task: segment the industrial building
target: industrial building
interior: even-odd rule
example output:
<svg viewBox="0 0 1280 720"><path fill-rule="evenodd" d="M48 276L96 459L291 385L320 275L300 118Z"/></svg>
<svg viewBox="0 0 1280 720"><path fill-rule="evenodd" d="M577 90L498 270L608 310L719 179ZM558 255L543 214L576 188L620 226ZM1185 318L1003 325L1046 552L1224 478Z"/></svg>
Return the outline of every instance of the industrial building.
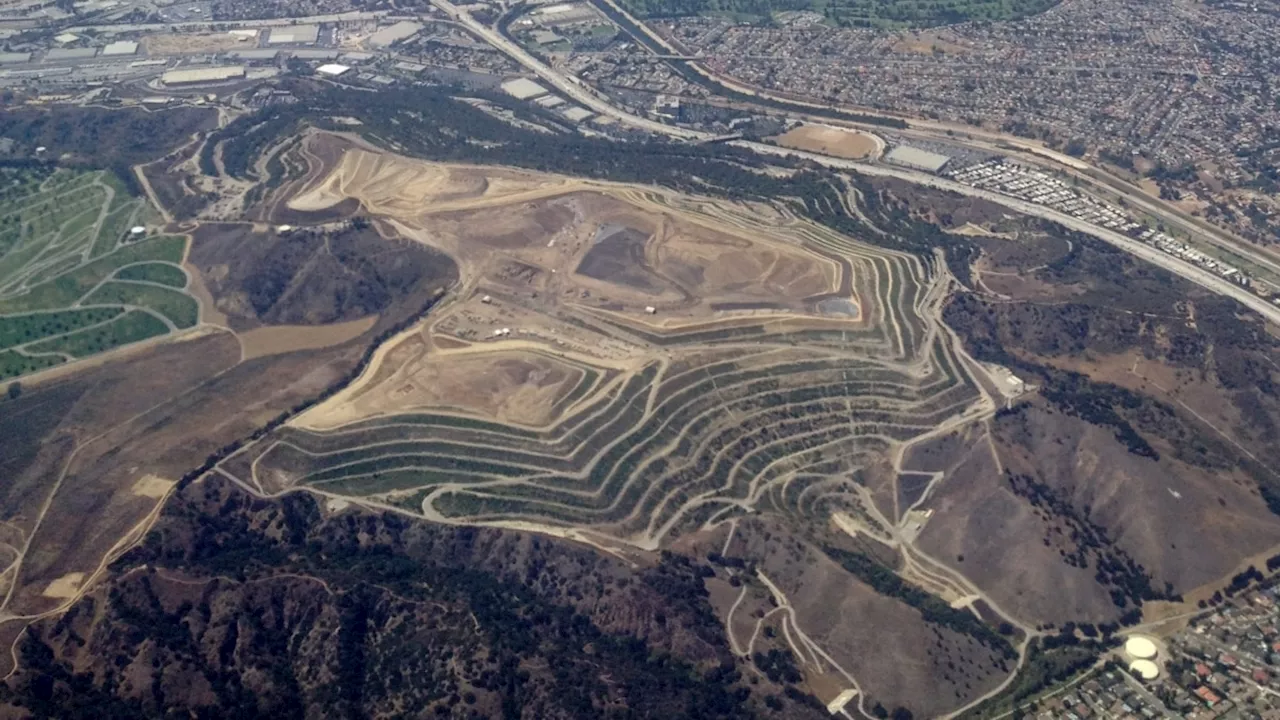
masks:
<svg viewBox="0 0 1280 720"><path fill-rule="evenodd" d="M914 169L935 173L939 173L951 159L949 156L936 153L906 145L899 145L891 150L884 158L887 162Z"/></svg>
<svg viewBox="0 0 1280 720"><path fill-rule="evenodd" d="M532 37L535 43L540 46L545 46L554 45L565 41L565 38L555 32L547 30L533 30Z"/></svg>
<svg viewBox="0 0 1280 720"><path fill-rule="evenodd" d="M547 94L548 90L537 83L525 78L517 78L505 82L501 84L501 89L505 92L520 100L524 100L538 97Z"/></svg>
<svg viewBox="0 0 1280 720"><path fill-rule="evenodd" d="M341 53L337 50L327 49L298 49L289 51L290 56L297 59L308 60L336 60Z"/></svg>
<svg viewBox="0 0 1280 720"><path fill-rule="evenodd" d="M378 30L368 38L367 43L371 48L384 48L411 38L423 29L423 24L411 21L401 21L389 26Z"/></svg>
<svg viewBox="0 0 1280 720"><path fill-rule="evenodd" d="M427 71L427 66L422 64L405 61L401 61L392 65L392 68L403 72L415 74L421 73Z"/></svg>
<svg viewBox="0 0 1280 720"><path fill-rule="evenodd" d="M31 57L31 52L0 52L0 65L19 64L30 62Z"/></svg>
<svg viewBox="0 0 1280 720"><path fill-rule="evenodd" d="M137 53L139 46L139 42L129 41L117 41L108 44L103 48L101 53L104 57L109 56L122 56L133 55Z"/></svg>
<svg viewBox="0 0 1280 720"><path fill-rule="evenodd" d="M345 74L351 70L349 66L333 63L321 65L317 69L317 73L330 77L339 77Z"/></svg>
<svg viewBox="0 0 1280 720"><path fill-rule="evenodd" d="M217 82L244 78L246 73L245 66L224 66L220 67L206 67L168 71L161 76L161 80L164 84L169 86L188 85Z"/></svg>
<svg viewBox="0 0 1280 720"><path fill-rule="evenodd" d="M45 57L45 61L61 61L91 59L95 57L97 53L97 48L57 48L49 51Z"/></svg>
<svg viewBox="0 0 1280 720"><path fill-rule="evenodd" d="M586 109L575 105L560 111L560 114L567 119L574 122L580 122L594 115L592 111Z"/></svg>
<svg viewBox="0 0 1280 720"><path fill-rule="evenodd" d="M275 27L270 30L267 43L271 45L284 44L313 45L319 40L319 25L292 25L294 26Z"/></svg>

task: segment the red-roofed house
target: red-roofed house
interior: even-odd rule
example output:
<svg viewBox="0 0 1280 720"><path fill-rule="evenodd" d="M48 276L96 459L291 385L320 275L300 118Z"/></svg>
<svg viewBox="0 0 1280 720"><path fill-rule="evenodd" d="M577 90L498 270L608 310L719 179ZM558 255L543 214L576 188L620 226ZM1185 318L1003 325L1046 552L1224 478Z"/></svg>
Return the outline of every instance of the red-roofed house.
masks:
<svg viewBox="0 0 1280 720"><path fill-rule="evenodd" d="M1199 686L1193 692L1208 705L1211 707L1221 701L1221 697L1216 694L1213 690L1206 686Z"/></svg>

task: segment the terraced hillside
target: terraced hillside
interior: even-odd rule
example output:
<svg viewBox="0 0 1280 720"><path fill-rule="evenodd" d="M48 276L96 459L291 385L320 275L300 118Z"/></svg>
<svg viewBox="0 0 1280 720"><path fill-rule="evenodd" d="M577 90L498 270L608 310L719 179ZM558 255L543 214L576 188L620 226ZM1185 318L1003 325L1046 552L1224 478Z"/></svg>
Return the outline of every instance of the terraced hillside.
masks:
<svg viewBox="0 0 1280 720"><path fill-rule="evenodd" d="M256 494L270 496L306 488L340 507L351 502L449 524L537 530L624 553L716 538L727 547L739 522L761 514L784 524L762 533L810 547L850 544L889 559L902 575L947 602L972 602L982 591L912 547L927 486L900 490L898 466L910 446L989 417L997 406L987 368L974 363L937 317L954 282L945 264L866 245L773 206L733 203L651 189L550 177L517 171L431 164L380 153L316 134L299 148L313 164L310 183L287 203L292 211L315 212L351 200L396 231L450 254L464 272L461 284L425 323L383 344L361 379L222 463L217 472ZM852 639L833 639L833 655L800 655L826 702L850 686L926 712L943 711L973 699L1006 678L1015 649L991 629L1006 618L991 604L980 621L966 609L942 612L954 625L939 657L976 664L977 675L953 678L954 696L911 700L940 675L927 642L908 651L892 673L876 673ZM939 620L879 592L829 559L812 565L848 584L843 594L894 620L884 631L927 633ZM790 573L759 544L761 580L787 597L821 578ZM825 628L816 605L795 622ZM738 537L760 536L745 525Z"/></svg>
<svg viewBox="0 0 1280 720"><path fill-rule="evenodd" d="M132 196L112 173L20 168L6 169L0 177L7 186L0 200L0 379L11 378L194 326L198 321L198 304L185 290L188 279L181 265L186 249L186 238L132 233L131 228L145 225L151 211L143 200Z"/></svg>
<svg viewBox="0 0 1280 720"><path fill-rule="evenodd" d="M915 439L964 421L990 407L935 318L949 280L912 257L873 249L790 217L768 227L742 208L663 195L566 188L564 193L512 208L509 231L478 252L467 229L493 198L483 194L446 213L407 219L480 274L423 332L400 338L368 380L301 418L257 456L247 480L269 490L304 484L335 494L380 498L437 520L492 524L531 522L592 531L649 549L668 538L761 508L817 518L874 504L873 490L857 480L860 472ZM384 160L365 154L366 176L343 185L369 207L392 201L361 196L392 173ZM594 278L584 272L598 254L616 252L627 271ZM632 224L636 249L614 248L600 230ZM776 300L752 302L741 294L763 286ZM706 229L712 222L741 236ZM393 168L402 181L407 165Z"/></svg>

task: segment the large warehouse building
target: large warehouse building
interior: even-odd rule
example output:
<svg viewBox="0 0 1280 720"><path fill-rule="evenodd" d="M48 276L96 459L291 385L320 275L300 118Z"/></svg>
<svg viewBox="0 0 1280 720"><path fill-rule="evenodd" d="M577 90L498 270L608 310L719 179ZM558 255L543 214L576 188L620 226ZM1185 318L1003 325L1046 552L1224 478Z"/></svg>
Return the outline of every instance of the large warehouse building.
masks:
<svg viewBox="0 0 1280 720"><path fill-rule="evenodd" d="M897 145L884 158L887 162L914 169L937 173L952 159L948 156L928 151L907 145Z"/></svg>
<svg viewBox="0 0 1280 720"><path fill-rule="evenodd" d="M293 25L272 28L269 33L267 43L271 45L285 44L312 45L318 41L319 25Z"/></svg>
<svg viewBox="0 0 1280 720"><path fill-rule="evenodd" d="M102 50L102 55L108 57L133 55L137 54L139 47L139 43L134 41L117 41L107 44Z"/></svg>

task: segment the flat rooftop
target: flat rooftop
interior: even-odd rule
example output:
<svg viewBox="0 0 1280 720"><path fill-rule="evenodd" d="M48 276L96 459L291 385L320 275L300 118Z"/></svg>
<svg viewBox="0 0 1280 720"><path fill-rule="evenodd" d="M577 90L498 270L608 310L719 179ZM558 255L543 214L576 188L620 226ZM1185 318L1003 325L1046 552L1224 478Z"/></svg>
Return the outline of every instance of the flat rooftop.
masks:
<svg viewBox="0 0 1280 720"><path fill-rule="evenodd" d="M97 48L73 48L69 49L61 48L50 50L46 55L45 60L50 61L56 61L82 59L87 59L95 57L97 53Z"/></svg>
<svg viewBox="0 0 1280 720"><path fill-rule="evenodd" d="M899 145L891 150L884 158L887 162L913 168L936 172L940 170L945 164L951 160L949 156L936 153L906 145Z"/></svg>
<svg viewBox="0 0 1280 720"><path fill-rule="evenodd" d="M526 78L517 78L501 83L501 90L521 100L534 98L548 93L547 89L535 82Z"/></svg>
<svg viewBox="0 0 1280 720"><path fill-rule="evenodd" d="M129 41L118 41L107 44L102 50L103 56L113 56L132 55L137 53L139 46L139 42Z"/></svg>
<svg viewBox="0 0 1280 720"><path fill-rule="evenodd" d="M267 42L271 44L313 44L318 41L319 31L319 25L292 25L271 28Z"/></svg>

